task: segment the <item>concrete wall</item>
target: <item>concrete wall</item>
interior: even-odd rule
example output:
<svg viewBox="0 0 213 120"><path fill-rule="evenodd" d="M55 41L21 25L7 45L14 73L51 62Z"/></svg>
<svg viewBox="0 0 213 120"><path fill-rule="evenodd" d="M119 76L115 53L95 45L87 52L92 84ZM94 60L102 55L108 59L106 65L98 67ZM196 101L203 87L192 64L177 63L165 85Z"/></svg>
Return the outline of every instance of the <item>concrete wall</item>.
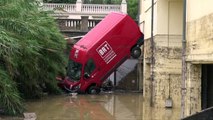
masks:
<svg viewBox="0 0 213 120"><path fill-rule="evenodd" d="M187 21L191 21L199 19L203 17L212 13L213 13L213 9L212 7L213 1L211 0L203 0L205 1L199 0L187 0Z"/></svg>
<svg viewBox="0 0 213 120"><path fill-rule="evenodd" d="M181 35L182 33L182 13L183 8L182 4L182 0L159 0L157 10L157 34L164 34Z"/></svg>
<svg viewBox="0 0 213 120"><path fill-rule="evenodd" d="M154 66L154 86L153 90L154 94L153 95L154 105L161 107L165 107L165 101L169 98L171 98L173 102L173 107L176 108L180 108L181 92L180 94L181 82L181 41L181 36L179 35L171 35L167 36L163 35L156 35L154 41L155 39L155 44L154 57L155 61Z"/></svg>
<svg viewBox="0 0 213 120"><path fill-rule="evenodd" d="M141 5L140 10L139 21L141 29L141 31L146 35L144 36L146 40L147 39L151 37L151 1L149 0L140 0L140 7ZM155 13L157 13L157 0L155 0L155 4L154 7ZM157 26L155 26L154 29L155 32L153 33L156 34L156 28ZM155 25L156 25L157 19L154 19L154 21ZM157 15L158 14L154 14L154 18L158 17L157 16Z"/></svg>
<svg viewBox="0 0 213 120"><path fill-rule="evenodd" d="M187 0L187 51L186 53L187 67L186 93L185 102L186 109L185 110L186 116L187 116L197 112L201 110L201 88L202 64L213 64L213 33L213 6L212 8L213 1L211 0L207 0L203 1L199 0Z"/></svg>
<svg viewBox="0 0 213 120"><path fill-rule="evenodd" d="M160 34L164 34L181 35L182 33L182 13L183 8L182 4L182 0L155 0L154 5L154 35ZM139 16L140 20L139 20L141 28L141 29L145 34L145 39L147 39L151 37L151 1L149 0L141 0L140 3L140 12L141 14Z"/></svg>
<svg viewBox="0 0 213 120"><path fill-rule="evenodd" d="M149 100L147 101L152 101L152 105L156 107L165 107L165 103L168 98L171 98L173 102L173 107L180 108L181 94L181 52L182 46L181 48L182 30L182 0L155 0L154 11L154 54L154 63L150 63L151 55L151 43L150 39L151 35L151 1L147 0L141 0L141 11L140 20L141 30L144 31L145 36L144 53L144 70L143 77L144 75L143 84L143 88L144 98ZM155 80L151 81L151 74L152 70L153 70L153 74L154 79ZM151 67L153 65L153 69Z"/></svg>
<svg viewBox="0 0 213 120"><path fill-rule="evenodd" d="M185 112L184 110L185 116L188 116L197 112L201 110L201 65L197 64L195 64L187 63L187 72L186 89L186 96L184 100L185 102Z"/></svg>
<svg viewBox="0 0 213 120"><path fill-rule="evenodd" d="M190 61L194 63L212 63L213 61L213 46L212 48L213 42L213 21L212 23L213 17L213 11L209 14L209 12L207 8L206 9L207 11L203 14L206 16L202 16L198 14L197 16L194 15L190 15L194 18L188 17L187 28L187 61ZM195 13L191 11L193 10L191 9L195 9L196 6L190 6L188 12L188 14L192 14L189 12ZM213 4L213 1L210 2ZM213 10L212 6L208 6L211 7ZM190 0L189 1L189 3L191 3ZM199 19L195 19L195 18L197 18ZM207 15L204 14L206 13ZM199 16L200 18L198 18Z"/></svg>
<svg viewBox="0 0 213 120"><path fill-rule="evenodd" d="M144 86L144 98L150 100L151 98L155 106L163 106L168 95L169 88L168 87L168 82L172 81L170 85L170 95L174 103L174 107L181 107L180 103L181 95L180 91L181 91L181 51L182 24L182 20L183 0L159 0L155 1L154 22L154 79L153 83L150 78L151 68L151 62L149 62L151 55L150 45L151 25L151 9L150 0L141 0L141 10L140 20L141 30L145 33L144 56L144 77L143 82ZM193 114L201 110L201 88L202 64L213 64L213 21L213 6L212 8L213 0L207 0L203 1L201 0L187 0L187 15L186 48L186 62L187 67L186 78L186 95L184 98L185 103L184 112L186 116Z"/></svg>

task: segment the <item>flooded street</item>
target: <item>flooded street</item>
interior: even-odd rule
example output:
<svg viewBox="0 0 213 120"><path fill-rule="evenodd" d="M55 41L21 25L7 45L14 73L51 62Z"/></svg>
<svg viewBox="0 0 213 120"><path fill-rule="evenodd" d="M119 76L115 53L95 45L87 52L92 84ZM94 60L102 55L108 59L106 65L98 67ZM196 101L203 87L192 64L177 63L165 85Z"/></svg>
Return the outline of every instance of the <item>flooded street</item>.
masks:
<svg viewBox="0 0 213 120"><path fill-rule="evenodd" d="M40 100L28 102L26 104L27 113L35 113L37 117L37 120L178 120L180 116L179 110L167 109L163 108L159 109L150 108L148 102L147 105L143 99L142 93L118 93L108 94L104 93L99 95L76 95L78 96L65 95L55 96L44 98Z"/></svg>
<svg viewBox="0 0 213 120"><path fill-rule="evenodd" d="M53 97L39 101L35 102L31 102L27 103L27 108L28 112L35 112L38 120L65 120L63 119L70 120L125 120L123 119L132 120L141 120L142 116L142 103L139 101L142 101L142 95L134 94L102 94L98 95L88 95L66 96L61 96Z"/></svg>

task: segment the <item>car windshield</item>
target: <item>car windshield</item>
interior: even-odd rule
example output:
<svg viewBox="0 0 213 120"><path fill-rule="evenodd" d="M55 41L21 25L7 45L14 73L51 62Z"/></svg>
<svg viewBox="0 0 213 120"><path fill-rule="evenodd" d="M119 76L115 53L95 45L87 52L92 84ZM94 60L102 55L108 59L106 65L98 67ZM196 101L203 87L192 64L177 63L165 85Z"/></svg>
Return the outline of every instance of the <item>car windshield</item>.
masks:
<svg viewBox="0 0 213 120"><path fill-rule="evenodd" d="M72 80L76 81L80 80L81 74L82 64L72 61L74 60L69 60L67 70L67 76Z"/></svg>

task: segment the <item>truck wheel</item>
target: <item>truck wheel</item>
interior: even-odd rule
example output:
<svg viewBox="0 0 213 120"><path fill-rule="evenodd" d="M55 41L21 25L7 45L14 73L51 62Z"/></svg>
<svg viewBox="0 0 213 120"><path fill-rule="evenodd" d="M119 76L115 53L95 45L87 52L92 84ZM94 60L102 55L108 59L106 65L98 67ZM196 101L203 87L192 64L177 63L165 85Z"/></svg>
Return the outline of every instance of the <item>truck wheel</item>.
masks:
<svg viewBox="0 0 213 120"><path fill-rule="evenodd" d="M135 46L135 48L134 46L131 50L131 56L134 58L139 58L141 54L141 50L140 47Z"/></svg>
<svg viewBox="0 0 213 120"><path fill-rule="evenodd" d="M99 94L100 93L100 89L99 88L95 86L91 86L88 91L89 94Z"/></svg>

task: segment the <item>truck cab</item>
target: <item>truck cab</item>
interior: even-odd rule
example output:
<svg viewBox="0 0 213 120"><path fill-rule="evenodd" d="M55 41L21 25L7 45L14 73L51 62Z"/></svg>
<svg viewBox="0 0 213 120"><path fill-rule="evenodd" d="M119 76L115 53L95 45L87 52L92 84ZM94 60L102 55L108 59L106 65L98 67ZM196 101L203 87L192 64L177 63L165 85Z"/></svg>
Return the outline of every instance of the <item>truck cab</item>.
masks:
<svg viewBox="0 0 213 120"><path fill-rule="evenodd" d="M92 94L96 94L100 92L100 88L102 84L110 74L124 62L129 58L132 57L136 59L141 56L141 51L140 46L143 45L144 39L144 35L140 30L138 26L133 19L126 14L113 12L109 14L98 24L74 45L70 51L68 64L67 69L67 74L65 78L59 82L59 86L69 91L74 92L87 93Z"/></svg>

